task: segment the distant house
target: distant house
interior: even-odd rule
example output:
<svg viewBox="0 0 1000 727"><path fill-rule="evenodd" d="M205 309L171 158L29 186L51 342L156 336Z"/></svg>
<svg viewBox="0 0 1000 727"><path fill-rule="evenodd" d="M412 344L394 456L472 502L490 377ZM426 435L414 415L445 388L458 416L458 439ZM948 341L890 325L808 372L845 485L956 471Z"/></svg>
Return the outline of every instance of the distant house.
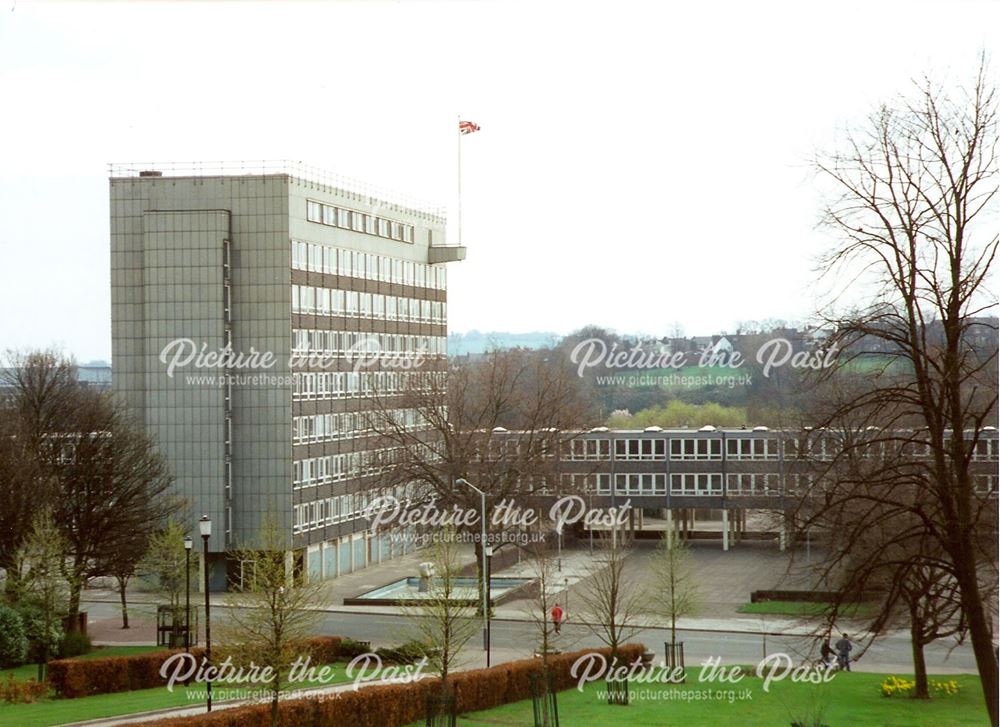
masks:
<svg viewBox="0 0 1000 727"><path fill-rule="evenodd" d="M112 373L111 365L102 361L96 361L83 365L77 365L77 379L81 384L101 391L111 389ZM14 370L7 368L0 368L0 389L12 388L12 375Z"/></svg>
<svg viewBox="0 0 1000 727"><path fill-rule="evenodd" d="M77 367L77 378L80 383L101 390L105 390L111 388L112 378L112 369L110 364L102 362L93 362Z"/></svg>

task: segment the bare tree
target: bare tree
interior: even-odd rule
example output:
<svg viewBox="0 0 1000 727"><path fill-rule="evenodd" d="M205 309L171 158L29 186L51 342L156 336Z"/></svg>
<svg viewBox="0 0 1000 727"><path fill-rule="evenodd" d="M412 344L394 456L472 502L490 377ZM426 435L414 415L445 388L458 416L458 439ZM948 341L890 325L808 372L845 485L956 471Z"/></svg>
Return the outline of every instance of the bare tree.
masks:
<svg viewBox="0 0 1000 727"><path fill-rule="evenodd" d="M957 585L951 565L936 538L929 534L924 520L880 500L889 486L896 500L920 498L926 486L922 464L884 440L873 445L871 429L860 432L842 432L835 435L842 456L838 467L825 470L826 479L836 479L830 487L822 480L812 487L824 491L836 490L850 482L848 489L860 497L845 501L824 512L824 497L808 506L810 523L821 525L829 548L813 573L815 579L838 585L826 614L828 634L840 616L852 615L859 601L874 607L863 640L869 644L891 628L904 627L910 632L916 686L914 696L922 699L929 696L923 648L934 640L954 636L962 641L967 629ZM844 446L850 439L861 443Z"/></svg>
<svg viewBox="0 0 1000 727"><path fill-rule="evenodd" d="M550 675L549 656L555 651L553 645L556 633L551 617L551 612L555 604L555 598L559 588L556 570L557 565L544 539L537 537L532 539L524 549L529 556L532 573L536 581L536 590L528 605L528 615L536 633L536 642L537 654L542 664L542 673L537 685L542 706L542 727L548 727L554 719L554 715L550 714L549 703ZM535 529L535 535L541 535L541 529Z"/></svg>
<svg viewBox="0 0 1000 727"><path fill-rule="evenodd" d="M23 539L30 514L40 505L49 504L68 548L64 571L70 590L68 611L72 623L78 614L81 591L89 578L100 574L102 556L128 546L137 534L152 532L178 504L166 495L172 481L165 463L141 429L109 396L78 385L73 360L49 351L9 355L4 410L14 420L1 431L0 474L4 475L0 489L3 539L0 543L0 559L10 561Z"/></svg>
<svg viewBox="0 0 1000 727"><path fill-rule="evenodd" d="M172 479L164 459L157 453L148 437L109 396L87 391L73 412L65 414L72 431L64 439L58 452L54 446L50 454L57 460L58 497L54 505L54 512L68 545L66 573L70 586L69 616L74 619L78 612L81 591L89 578L101 574L102 558L106 554L132 545L136 536L153 532L169 515L178 510L182 503L168 495Z"/></svg>
<svg viewBox="0 0 1000 727"><path fill-rule="evenodd" d="M618 648L644 628L645 596L636 581L636 574L627 566L631 549L624 534L612 529L602 540L600 549L595 553L596 569L584 582L580 590L580 597L592 620L587 622L588 629L611 649L611 666L617 666Z"/></svg>
<svg viewBox="0 0 1000 727"><path fill-rule="evenodd" d="M289 553L289 538L274 515L266 515L255 542L249 543L231 553L232 560L250 564L251 575L243 578L241 584L231 583L233 590L227 599L230 619L222 624L220 642L222 652L232 657L236 664L247 666L251 664L270 670L270 681L266 684L271 700L271 726L277 727L279 719L278 707L282 691L287 687L290 669L299 658L302 642L309 636L320 616L322 582L293 577Z"/></svg>
<svg viewBox="0 0 1000 727"><path fill-rule="evenodd" d="M659 542L650 562L651 577L645 591L647 607L651 613L670 620L670 641L673 651L665 656L671 668L684 666L675 657L677 649L676 625L678 619L695 614L698 607L699 597L696 577L687 545L672 533L667 532L665 537Z"/></svg>
<svg viewBox="0 0 1000 727"><path fill-rule="evenodd" d="M67 432L65 413L73 410L80 391L73 362L53 351L39 351L30 353L8 352L0 380L5 385L0 391L0 565L6 572L5 588L11 596L16 590L19 571L17 559L20 548L31 527L33 513L54 501L56 490L55 474L49 469L49 458L44 455L46 443L54 434Z"/></svg>
<svg viewBox="0 0 1000 727"><path fill-rule="evenodd" d="M565 443L578 436L581 425L588 421L588 408L579 379L564 359L549 360L544 353L521 350L491 352L479 360L454 366L446 377L444 371L413 371L400 391L375 391L369 423L379 448L373 465L384 471L383 483L416 488L415 498L434 499L440 508L479 512L481 505L479 494L468 488L455 486L458 479L467 479L487 494L487 537L492 540L495 534L513 525L494 522L494 510L503 501L519 501L536 493L554 493L559 487L559 456ZM465 528L475 540L477 568L481 569L480 523Z"/></svg>
<svg viewBox="0 0 1000 727"><path fill-rule="evenodd" d="M942 568L928 558L925 562L914 561L900 579L898 585L899 600L906 613L910 634L915 676L914 698L929 698L927 669L924 654L924 647L936 640L949 637L957 637L960 642L966 634L966 624L961 608L961 597L954 577L947 568Z"/></svg>
<svg viewBox="0 0 1000 727"><path fill-rule="evenodd" d="M416 605L407 609L412 627L418 638L428 649L428 663L432 671L440 677L442 699L448 695L448 677L460 663L461 651L475 632L477 623L473 620L475 609L464 595L458 581L461 576L460 546L453 529L445 529L434 536L431 548L431 563L434 569L426 578L427 593Z"/></svg>
<svg viewBox="0 0 1000 727"><path fill-rule="evenodd" d="M994 217L997 191L997 100L984 59L970 87L947 93L928 79L919 84L914 95L882 106L858 132L847 135L845 151L820 159L817 169L835 187L824 221L841 240L821 263L834 285L839 285L823 317L835 332L832 342L848 353L842 365L874 351L886 362L868 376L868 385L843 401L819 423L834 423L846 416L870 417L878 430L863 447L879 446L880 442L900 443L899 428L922 427L918 441L926 448L922 460L927 475L916 482L920 497L894 495L889 481L912 476L887 472L877 491L852 492L842 486L829 498L835 506L850 499L869 504L879 517L910 512L939 543L956 579L992 724L998 725L998 668L981 580L981 563L995 560L995 538L981 537L983 527L995 527L992 506L976 493L971 465L985 424L996 424L996 347L975 345L979 335L997 327L982 315L997 305L985 286L998 246ZM862 307L845 305L847 298L871 301Z"/></svg>
<svg viewBox="0 0 1000 727"><path fill-rule="evenodd" d="M140 572L140 564L145 556L150 545L152 536L147 533L137 533L131 543L123 547L105 555L101 559L100 572L108 574L114 578L120 601L122 621L122 629L130 629L127 596L127 588L132 581Z"/></svg>

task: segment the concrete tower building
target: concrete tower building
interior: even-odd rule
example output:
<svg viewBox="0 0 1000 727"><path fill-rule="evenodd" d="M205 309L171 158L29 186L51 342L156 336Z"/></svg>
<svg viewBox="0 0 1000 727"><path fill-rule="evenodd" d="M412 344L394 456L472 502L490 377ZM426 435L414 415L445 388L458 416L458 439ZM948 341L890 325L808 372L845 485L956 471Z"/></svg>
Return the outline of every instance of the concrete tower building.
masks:
<svg viewBox="0 0 1000 727"><path fill-rule="evenodd" d="M372 392L389 393L409 387L408 373L391 362L418 353L425 360L420 373L443 376L446 365L446 262L464 259L465 248L445 245L445 219L442 211L293 163L186 168L171 165L112 165L110 181L113 389L149 431L173 471L176 493L188 500L192 520L207 514L213 522L211 573L214 588L225 587L224 551L256 535L266 514L271 513L286 531L298 565L315 577L332 577L393 556L403 547L367 535L359 515L378 482L363 416ZM229 577L239 577L239 564L229 564ZM317 360L295 359L309 353Z"/></svg>

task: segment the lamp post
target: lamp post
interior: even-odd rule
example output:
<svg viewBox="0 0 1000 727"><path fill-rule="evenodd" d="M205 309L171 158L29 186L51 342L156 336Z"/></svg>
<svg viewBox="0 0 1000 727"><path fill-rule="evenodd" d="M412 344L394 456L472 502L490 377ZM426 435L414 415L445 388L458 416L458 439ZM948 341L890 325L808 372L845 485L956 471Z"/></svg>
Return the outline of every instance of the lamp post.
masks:
<svg viewBox="0 0 1000 727"><path fill-rule="evenodd" d="M486 666L490 667L490 638L489 599L489 580L487 559L493 549L487 546L486 529L486 493L463 478L456 479L456 484L464 484L480 495L481 509L481 553L482 591L482 604L484 621L483 634L483 642L486 653Z"/></svg>
<svg viewBox="0 0 1000 727"><path fill-rule="evenodd" d="M205 655L206 675L207 711L211 713L212 705L211 677L209 671L211 660L210 615L209 582L208 549L208 542L211 535L212 526L211 519L205 514L199 521L199 529L203 542L205 606L205 613L206 650Z"/></svg>
<svg viewBox="0 0 1000 727"><path fill-rule="evenodd" d="M193 546L193 539L189 536L184 536L184 546L186 557L185 580L185 652L189 652L190 646L190 557Z"/></svg>
<svg viewBox="0 0 1000 727"><path fill-rule="evenodd" d="M489 613L489 601L487 599L485 644L486 652L486 667L489 668L491 663L491 621ZM487 594L489 594L489 589L491 582L492 560L493 546L484 546L484 550L486 562L486 574L484 579Z"/></svg>

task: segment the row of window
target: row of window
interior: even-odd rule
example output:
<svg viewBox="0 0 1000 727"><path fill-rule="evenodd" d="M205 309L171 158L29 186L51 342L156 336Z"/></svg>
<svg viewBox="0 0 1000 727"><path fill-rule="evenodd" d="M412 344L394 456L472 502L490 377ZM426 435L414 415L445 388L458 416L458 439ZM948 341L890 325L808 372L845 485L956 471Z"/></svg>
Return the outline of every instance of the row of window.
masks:
<svg viewBox="0 0 1000 727"><path fill-rule="evenodd" d="M356 452L301 459L293 462L293 479L292 488L295 490L381 474L404 460L407 453L402 447L391 447L361 452ZM425 463L439 461L440 457L434 452L428 451L423 455Z"/></svg>
<svg viewBox="0 0 1000 727"><path fill-rule="evenodd" d="M562 460L610 460L610 440L606 439L574 439L563 443Z"/></svg>
<svg viewBox="0 0 1000 727"><path fill-rule="evenodd" d="M790 440L785 443L785 457L789 459L804 458L827 460L840 454L844 449L844 442L828 435L804 440ZM853 447L855 455L860 457L901 456L921 458L932 456L929 443L917 441L898 442L894 441L880 441L869 444L859 443ZM1000 440L993 438L981 438L975 444L972 454L974 460L997 460L1000 449ZM946 436L944 444L947 448L949 440Z"/></svg>
<svg viewBox="0 0 1000 727"><path fill-rule="evenodd" d="M311 200L307 200L307 217L308 221L409 243L413 242L414 226L367 213L347 209Z"/></svg>
<svg viewBox="0 0 1000 727"><path fill-rule="evenodd" d="M414 430L426 426L421 414L416 409L396 409L378 413L372 412L352 412L330 413L299 416L292 417L292 445L350 439L369 435L375 432L373 419L377 416L391 418L394 426L407 430Z"/></svg>
<svg viewBox="0 0 1000 727"><path fill-rule="evenodd" d="M723 442L725 442L725 460L777 460L781 455L781 441L774 438L729 437L725 439L695 438L614 438L614 459L619 460L665 460L669 440L670 460L723 460ZM563 444L563 459L573 461L587 460L606 461L611 459L611 439L572 439ZM841 445L818 439L806 449L800 442L785 441L785 458L797 459L809 452L807 456L818 459L829 458ZM997 460L998 439L980 439L977 444L972 458L980 460ZM912 456L929 456L929 448L925 445L909 444L905 452ZM868 448L859 445L857 453L862 456L878 456L882 446L873 444Z"/></svg>
<svg viewBox="0 0 1000 727"><path fill-rule="evenodd" d="M626 474L620 473L614 476L614 489L616 495L628 495L645 496L666 494L667 475L663 473ZM680 495L722 495L722 474L708 473L706 474L673 474L669 476L671 494ZM563 487L604 495L611 494L612 475L607 474L596 474L592 475L562 475Z"/></svg>
<svg viewBox="0 0 1000 727"><path fill-rule="evenodd" d="M375 497L392 494L402 502L413 496L412 486L397 486L393 488L370 489L355 493L336 496L294 506L293 511L293 533L299 533L360 518ZM675 495L702 496L718 496L722 494L723 476L717 473L702 474L670 474L670 494ZM777 495L780 491L779 475L767 474L730 474L725 478L727 495ZM615 476L615 495L663 495L666 491L666 474L619 474ZM607 474L592 475L563 475L564 487L606 495L611 493L611 476ZM976 492L987 494L996 491L997 477L990 475L976 475ZM812 481L807 474L790 477L790 487L799 490L811 487ZM521 490L543 493L548 491L543 480L535 481L527 477ZM328 458L301 461L306 473L310 471L316 461Z"/></svg>
<svg viewBox="0 0 1000 727"><path fill-rule="evenodd" d="M400 284L439 290L446 290L446 267L437 266L352 250L296 241L292 241L291 257L293 269L333 274L367 280Z"/></svg>
<svg viewBox="0 0 1000 727"><path fill-rule="evenodd" d="M339 523L353 520L358 518L364 510L365 504L362 492L337 496L293 506L293 533L301 533Z"/></svg>
<svg viewBox="0 0 1000 727"><path fill-rule="evenodd" d="M308 400L327 400L358 397L368 397L375 394L386 396L435 390L442 391L445 384L446 372L396 371L362 371L360 372L339 372L293 373L293 401Z"/></svg>
<svg viewBox="0 0 1000 727"><path fill-rule="evenodd" d="M363 453L359 452L340 454L293 461L293 490L325 484L338 482L362 476Z"/></svg>
<svg viewBox="0 0 1000 727"><path fill-rule="evenodd" d="M651 438L624 438L614 440L614 454L616 460L666 460L668 440L671 460L722 460L723 440L701 438L675 439ZM725 440L726 459L776 459L778 455L778 441L773 439L732 438ZM581 439L565 442L563 449L563 460L610 460L610 440L600 439Z"/></svg>
<svg viewBox="0 0 1000 727"><path fill-rule="evenodd" d="M411 484L367 490L322 499L293 506L293 533L300 533L360 518L375 499L392 495L400 502L411 501L417 489Z"/></svg>
<svg viewBox="0 0 1000 727"><path fill-rule="evenodd" d="M725 477L725 494L729 496L775 496L781 494L781 475L775 474L728 473ZM675 473L669 475L671 495L697 495L722 496L723 475L719 473ZM619 473L614 475L615 495L662 495L666 493L667 474L663 473ZM562 474L561 481L564 491L588 492L600 495L611 494L612 475L608 474ZM813 486L814 478L807 474L786 475L789 491L797 492L807 490ZM992 476L978 475L976 479L976 491L982 494L988 494L994 491L997 479Z"/></svg>
<svg viewBox="0 0 1000 727"><path fill-rule="evenodd" d="M728 473L726 479L726 495L749 495L756 496L775 495L780 493L780 474L766 474Z"/></svg>
<svg viewBox="0 0 1000 727"><path fill-rule="evenodd" d="M363 355L388 356L421 354L425 356L447 356L447 338L443 336L432 336L376 333L323 330L317 329L292 329L293 364L310 363L308 359L314 355L322 357L356 356ZM322 366L322 360L311 362Z"/></svg>
<svg viewBox="0 0 1000 727"><path fill-rule="evenodd" d="M317 315L354 317L379 320L441 324L447 323L447 307L445 302L421 299L308 286L292 285L291 312Z"/></svg>

